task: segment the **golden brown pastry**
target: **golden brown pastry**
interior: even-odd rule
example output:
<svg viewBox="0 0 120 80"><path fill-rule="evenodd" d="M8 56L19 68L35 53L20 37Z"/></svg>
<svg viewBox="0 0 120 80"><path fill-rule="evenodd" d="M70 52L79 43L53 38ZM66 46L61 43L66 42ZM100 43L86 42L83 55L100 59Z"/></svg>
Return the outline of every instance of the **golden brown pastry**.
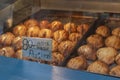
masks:
<svg viewBox="0 0 120 80"><path fill-rule="evenodd" d="M53 52L52 55L52 64L58 65L62 63L63 62L64 58L63 54L62 54L58 52Z"/></svg>
<svg viewBox="0 0 120 80"><path fill-rule="evenodd" d="M64 56L68 56L73 49L75 44L72 42L68 40L66 41L64 41L59 44L58 48L59 52L63 54Z"/></svg>
<svg viewBox="0 0 120 80"><path fill-rule="evenodd" d="M113 31L112 29L112 34L116 36L120 37L120 27L115 28Z"/></svg>
<svg viewBox="0 0 120 80"><path fill-rule="evenodd" d="M16 36L25 36L26 35L27 27L22 24L20 25L18 25L13 28L13 34Z"/></svg>
<svg viewBox="0 0 120 80"><path fill-rule="evenodd" d="M21 37L18 37L14 38L14 39L12 43L12 46L15 50L22 49L22 38Z"/></svg>
<svg viewBox="0 0 120 80"><path fill-rule="evenodd" d="M78 55L83 55L87 58L86 59L92 60L96 60L96 50L89 45L84 45L78 48Z"/></svg>
<svg viewBox="0 0 120 80"><path fill-rule="evenodd" d="M116 56L115 60L118 65L120 65L120 53Z"/></svg>
<svg viewBox="0 0 120 80"><path fill-rule="evenodd" d="M100 26L96 29L96 33L102 36L103 37L108 37L110 34L110 29L106 26Z"/></svg>
<svg viewBox="0 0 120 80"><path fill-rule="evenodd" d="M77 26L73 23L70 22L64 25L64 30L68 32L69 34L75 32L76 32L76 30Z"/></svg>
<svg viewBox="0 0 120 80"><path fill-rule="evenodd" d="M3 46L10 46L15 37L11 32L9 32L2 34L0 37L0 41Z"/></svg>
<svg viewBox="0 0 120 80"><path fill-rule="evenodd" d="M27 37L38 37L39 31L40 33L40 30L38 26L31 26L30 28L29 26L27 33Z"/></svg>
<svg viewBox="0 0 120 80"><path fill-rule="evenodd" d="M59 30L63 29L63 25L62 22L58 21L53 21L51 24L51 30L54 32L58 30Z"/></svg>
<svg viewBox="0 0 120 80"><path fill-rule="evenodd" d="M59 30L55 32L54 32L53 36L54 40L55 40L59 43L65 40L67 40L69 35L68 34L65 30Z"/></svg>
<svg viewBox="0 0 120 80"><path fill-rule="evenodd" d="M17 50L15 54L15 58L22 59L23 56L21 55L23 54L22 51L23 50Z"/></svg>
<svg viewBox="0 0 120 80"><path fill-rule="evenodd" d="M53 40L52 41L52 52L58 51L58 45L59 45L57 41Z"/></svg>
<svg viewBox="0 0 120 80"><path fill-rule="evenodd" d="M105 43L106 46L115 48L116 49L120 49L120 38L116 36L110 36L106 38Z"/></svg>
<svg viewBox="0 0 120 80"><path fill-rule="evenodd" d="M114 67L110 70L110 75L116 76L120 77L120 65L118 65Z"/></svg>
<svg viewBox="0 0 120 80"><path fill-rule="evenodd" d="M71 33L69 36L69 40L73 41L74 43L74 41L77 42L82 38L82 35L78 33Z"/></svg>
<svg viewBox="0 0 120 80"><path fill-rule="evenodd" d="M37 35L41 38L52 38L53 36L53 34L51 30L49 29L42 29L39 31L39 35Z"/></svg>
<svg viewBox="0 0 120 80"><path fill-rule="evenodd" d="M109 65L113 63L117 54L117 52L114 48L110 47L105 47L101 48L97 50L97 54L98 60L100 60Z"/></svg>
<svg viewBox="0 0 120 80"><path fill-rule="evenodd" d="M37 26L39 25L37 20L33 19L28 19L30 20L26 20L24 23L24 24L26 27Z"/></svg>
<svg viewBox="0 0 120 80"><path fill-rule="evenodd" d="M110 73L109 72L109 68L108 65L100 61L96 61L92 63L88 66L87 71L95 73L106 74Z"/></svg>
<svg viewBox="0 0 120 80"><path fill-rule="evenodd" d="M47 20L42 20L40 23L40 28L43 29L48 29L52 26L51 25Z"/></svg>
<svg viewBox="0 0 120 80"><path fill-rule="evenodd" d="M99 35L95 34L92 35L87 38L87 43L91 45L96 48L99 48L103 46L104 44L103 38Z"/></svg>
<svg viewBox="0 0 120 80"><path fill-rule="evenodd" d="M83 70L87 68L87 61L86 60L83 56L80 56L70 59L68 63L67 62L67 67L72 69L76 69Z"/></svg>
<svg viewBox="0 0 120 80"><path fill-rule="evenodd" d="M7 57L13 57L15 53L13 48L11 47L2 47L4 48L0 49L0 54Z"/></svg>
<svg viewBox="0 0 120 80"><path fill-rule="evenodd" d="M78 25L77 29L77 33L78 32L83 35L88 31L89 27L89 25L87 24L80 24L82 25Z"/></svg>

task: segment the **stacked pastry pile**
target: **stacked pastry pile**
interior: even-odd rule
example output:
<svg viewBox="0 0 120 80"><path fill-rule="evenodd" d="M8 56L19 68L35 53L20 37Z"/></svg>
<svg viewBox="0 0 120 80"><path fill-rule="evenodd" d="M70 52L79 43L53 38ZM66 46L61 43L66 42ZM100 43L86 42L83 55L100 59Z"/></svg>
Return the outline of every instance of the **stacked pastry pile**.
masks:
<svg viewBox="0 0 120 80"><path fill-rule="evenodd" d="M82 37L87 31L89 27L89 25L88 24L84 24L76 25L75 23L69 22L64 24L60 21L54 21L50 22L46 20L38 21L34 19L30 19L26 21L25 22L18 25L14 27L12 32L7 32L1 35L0 38L1 47L0 51L0 55L3 55L7 57L13 57L21 59L26 59L30 60L28 58L24 58L22 55L22 36L32 37L36 38L51 38L53 40L52 43L52 62L49 64L55 65L53 64L57 65L61 63L64 59L67 55L68 56L73 49L75 45Z"/></svg>
<svg viewBox="0 0 120 80"><path fill-rule="evenodd" d="M120 76L120 51L119 53L120 49L120 27L115 28L112 30L108 27L104 25L105 26L99 26L96 30L95 34L89 36L86 40L86 44L83 45L79 47L77 52L78 56L70 59L68 63L67 62L67 67L74 69L86 70L90 72L98 73L103 74L108 74L116 76Z"/></svg>

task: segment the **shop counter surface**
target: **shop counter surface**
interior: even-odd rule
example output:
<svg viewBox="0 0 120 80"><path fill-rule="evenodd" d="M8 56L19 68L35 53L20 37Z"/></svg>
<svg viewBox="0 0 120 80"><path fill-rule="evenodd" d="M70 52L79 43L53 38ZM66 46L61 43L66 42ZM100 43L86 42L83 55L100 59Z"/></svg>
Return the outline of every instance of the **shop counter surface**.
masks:
<svg viewBox="0 0 120 80"><path fill-rule="evenodd" d="M74 70L69 69L61 67L51 66L44 64L40 64L36 62L25 61L16 59L8 58L0 56L0 80L120 80L120 78L119 78L108 76L101 75L89 73L89 72Z"/></svg>

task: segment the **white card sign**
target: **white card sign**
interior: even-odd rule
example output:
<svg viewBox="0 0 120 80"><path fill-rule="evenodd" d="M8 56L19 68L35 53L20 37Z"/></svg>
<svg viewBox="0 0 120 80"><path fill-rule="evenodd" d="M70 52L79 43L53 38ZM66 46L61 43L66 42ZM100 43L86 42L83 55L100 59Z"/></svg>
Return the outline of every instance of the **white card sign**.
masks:
<svg viewBox="0 0 120 80"><path fill-rule="evenodd" d="M22 46L23 56L31 58L43 60L50 61L52 56L52 39L43 38L39 38L27 37L23 37L22 40Z"/></svg>

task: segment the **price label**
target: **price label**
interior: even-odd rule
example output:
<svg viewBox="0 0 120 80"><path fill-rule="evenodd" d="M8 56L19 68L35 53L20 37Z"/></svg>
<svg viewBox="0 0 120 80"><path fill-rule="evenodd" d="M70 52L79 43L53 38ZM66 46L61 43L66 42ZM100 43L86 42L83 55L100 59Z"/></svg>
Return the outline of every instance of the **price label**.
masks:
<svg viewBox="0 0 120 80"><path fill-rule="evenodd" d="M52 39L40 38L35 38L27 37L23 37L22 40L22 46L23 56L31 58L39 59L43 60L50 61L52 56Z"/></svg>

